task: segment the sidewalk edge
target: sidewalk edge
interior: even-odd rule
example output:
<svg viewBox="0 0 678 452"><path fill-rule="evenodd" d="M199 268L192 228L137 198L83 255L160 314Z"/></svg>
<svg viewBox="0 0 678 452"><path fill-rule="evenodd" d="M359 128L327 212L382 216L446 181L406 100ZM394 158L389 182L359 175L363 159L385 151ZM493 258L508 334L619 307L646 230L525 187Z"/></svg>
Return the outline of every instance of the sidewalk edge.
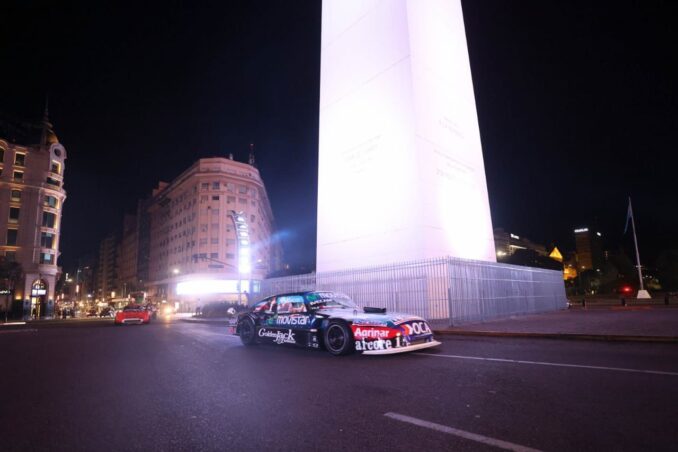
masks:
<svg viewBox="0 0 678 452"><path fill-rule="evenodd" d="M626 335L603 335L589 334L567 333L542 333L522 332L472 331L434 330L434 334L444 336L474 336L497 337L531 338L546 339L571 340L598 341L621 342L671 343L678 343L678 336L648 336Z"/></svg>

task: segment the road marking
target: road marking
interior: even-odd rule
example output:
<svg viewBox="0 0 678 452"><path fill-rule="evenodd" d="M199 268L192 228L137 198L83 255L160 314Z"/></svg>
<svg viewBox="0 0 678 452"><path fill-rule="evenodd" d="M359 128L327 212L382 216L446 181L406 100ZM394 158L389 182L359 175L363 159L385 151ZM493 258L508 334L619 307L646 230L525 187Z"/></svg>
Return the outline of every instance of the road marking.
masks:
<svg viewBox="0 0 678 452"><path fill-rule="evenodd" d="M16 330L0 330L0 334L23 333L37 332L39 330L35 329L18 329Z"/></svg>
<svg viewBox="0 0 678 452"><path fill-rule="evenodd" d="M508 359L496 358L479 357L456 355L447 355L427 353L413 353L419 355L445 358L460 359L474 360L498 362L537 365L557 367L576 368L599 370L603 370L623 372L647 374L674 376L678 376L678 372L636 369L599 366L558 363Z"/></svg>
<svg viewBox="0 0 678 452"><path fill-rule="evenodd" d="M10 326L21 325L25 325L26 323L27 322L22 322L16 321L18 322L10 322L0 323L0 326Z"/></svg>
<svg viewBox="0 0 678 452"><path fill-rule="evenodd" d="M397 413L387 412L384 416L403 422L449 434L473 441L507 450L519 452L539 452L539 450L497 439L458 429L435 423Z"/></svg>

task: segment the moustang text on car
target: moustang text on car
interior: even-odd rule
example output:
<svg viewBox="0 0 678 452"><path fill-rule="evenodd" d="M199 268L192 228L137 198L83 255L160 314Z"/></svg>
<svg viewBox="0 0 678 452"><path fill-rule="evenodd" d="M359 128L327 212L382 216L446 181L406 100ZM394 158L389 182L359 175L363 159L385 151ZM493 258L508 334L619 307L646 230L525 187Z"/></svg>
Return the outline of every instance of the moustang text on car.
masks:
<svg viewBox="0 0 678 452"><path fill-rule="evenodd" d="M385 308L360 308L346 295L334 292L314 291L283 294L269 297L255 304L251 310L239 316L236 331L244 345L253 345L258 343L289 344L310 348L323 348L334 355L344 355L355 352L366 354L379 355L399 353L423 349L439 345L426 321L420 317L397 313L387 313Z"/></svg>

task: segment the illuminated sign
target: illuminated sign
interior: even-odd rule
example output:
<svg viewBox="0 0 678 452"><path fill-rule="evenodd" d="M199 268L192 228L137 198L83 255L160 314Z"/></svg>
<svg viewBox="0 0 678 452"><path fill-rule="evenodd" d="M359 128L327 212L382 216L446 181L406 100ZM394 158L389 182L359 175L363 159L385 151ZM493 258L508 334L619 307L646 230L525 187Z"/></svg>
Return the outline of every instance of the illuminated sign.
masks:
<svg viewBox="0 0 678 452"><path fill-rule="evenodd" d="M444 256L450 256L495 262L496 258L480 136L461 5L460 1L368 1L324 0L322 10L317 241L317 272ZM409 214L402 206L411 206Z"/></svg>
<svg viewBox="0 0 678 452"><path fill-rule="evenodd" d="M11 294L11 291L7 289L1 289L0 291L0 295L7 295Z"/></svg>
<svg viewBox="0 0 678 452"><path fill-rule="evenodd" d="M177 283L176 292L179 295L198 295L217 294L238 293L239 280L194 280L192 281L185 281ZM247 280L240 281L241 291L249 291L249 281Z"/></svg>
<svg viewBox="0 0 678 452"><path fill-rule="evenodd" d="M587 232L590 230L587 228L579 228L574 230L575 233L582 233Z"/></svg>
<svg viewBox="0 0 678 452"><path fill-rule="evenodd" d="M520 238L520 237L514 234L510 234L510 236L511 238L519 240Z"/></svg>

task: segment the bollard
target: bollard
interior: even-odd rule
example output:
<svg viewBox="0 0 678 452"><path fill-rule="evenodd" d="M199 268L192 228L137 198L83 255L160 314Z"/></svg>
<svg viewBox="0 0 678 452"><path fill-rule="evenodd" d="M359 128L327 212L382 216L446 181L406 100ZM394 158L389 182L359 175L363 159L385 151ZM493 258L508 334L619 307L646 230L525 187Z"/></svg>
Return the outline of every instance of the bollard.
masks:
<svg viewBox="0 0 678 452"><path fill-rule="evenodd" d="M621 304L622 306L626 306L626 300L625 298L621 298Z"/></svg>
<svg viewBox="0 0 678 452"><path fill-rule="evenodd" d="M666 294L664 299L664 303L665 305L669 305L669 296L670 295Z"/></svg>
<svg viewBox="0 0 678 452"><path fill-rule="evenodd" d="M585 309L586 305L586 299L584 298L582 298L582 307L584 307Z"/></svg>

